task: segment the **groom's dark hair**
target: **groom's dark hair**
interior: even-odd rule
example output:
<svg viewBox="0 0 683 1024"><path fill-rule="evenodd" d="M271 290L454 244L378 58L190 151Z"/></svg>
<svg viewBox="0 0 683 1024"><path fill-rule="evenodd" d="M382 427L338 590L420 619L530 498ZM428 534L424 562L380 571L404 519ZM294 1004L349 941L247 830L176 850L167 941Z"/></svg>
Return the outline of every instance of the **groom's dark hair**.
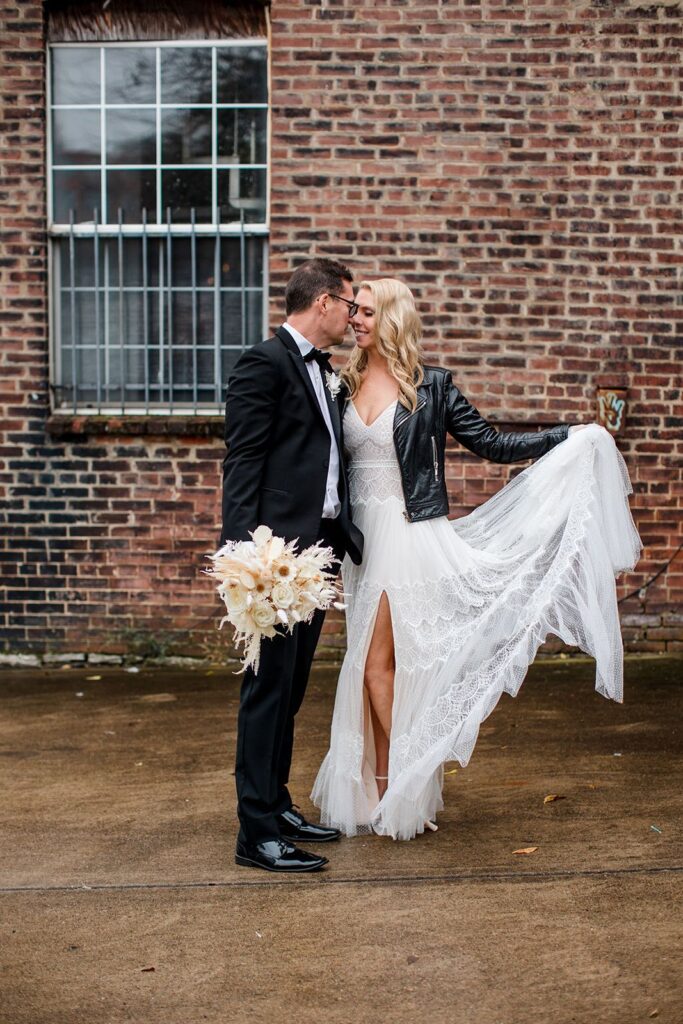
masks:
<svg viewBox="0 0 683 1024"><path fill-rule="evenodd" d="M303 311L311 306L318 296L324 293L338 293L343 286L343 281L352 282L353 277L348 267L337 261L326 258L313 258L301 264L293 273L285 289L285 309L287 315Z"/></svg>

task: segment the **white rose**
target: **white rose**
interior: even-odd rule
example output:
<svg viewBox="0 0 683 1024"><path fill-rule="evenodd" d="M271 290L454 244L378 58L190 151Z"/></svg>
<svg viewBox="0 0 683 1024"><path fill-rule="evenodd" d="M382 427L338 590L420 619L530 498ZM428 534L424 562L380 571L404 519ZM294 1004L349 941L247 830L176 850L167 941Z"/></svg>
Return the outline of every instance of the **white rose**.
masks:
<svg viewBox="0 0 683 1024"><path fill-rule="evenodd" d="M268 603L254 603L250 611L251 616L256 626L260 629L272 626L276 621L276 614L273 608Z"/></svg>
<svg viewBox="0 0 683 1024"><path fill-rule="evenodd" d="M276 584L272 589L271 596L273 602L277 608L285 609L290 607L294 600L294 592L291 586L284 582Z"/></svg>

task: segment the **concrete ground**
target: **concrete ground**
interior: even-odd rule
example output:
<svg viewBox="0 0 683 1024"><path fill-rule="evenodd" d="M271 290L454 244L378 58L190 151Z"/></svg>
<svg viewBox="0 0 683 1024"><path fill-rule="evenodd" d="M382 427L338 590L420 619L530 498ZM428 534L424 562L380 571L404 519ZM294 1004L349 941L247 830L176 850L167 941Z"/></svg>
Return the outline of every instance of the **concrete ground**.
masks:
<svg viewBox="0 0 683 1024"><path fill-rule="evenodd" d="M378 837L347 839L325 848L331 866L320 875L281 877L234 865L235 824L232 767L238 680L227 671L76 669L3 672L0 754L4 768L0 817L0 1021L4 1024L255 1022L429 1022L433 1024L622 1024L653 1020L683 1022L681 959L681 749L682 661L650 657L627 662L625 704L616 705L595 694L590 661L536 662L516 700L505 697L484 725L470 765L447 776L439 831L402 844ZM312 811L307 796L325 748L333 695L334 673L317 670L300 717L292 788L305 812ZM535 845L531 855L512 852Z"/></svg>

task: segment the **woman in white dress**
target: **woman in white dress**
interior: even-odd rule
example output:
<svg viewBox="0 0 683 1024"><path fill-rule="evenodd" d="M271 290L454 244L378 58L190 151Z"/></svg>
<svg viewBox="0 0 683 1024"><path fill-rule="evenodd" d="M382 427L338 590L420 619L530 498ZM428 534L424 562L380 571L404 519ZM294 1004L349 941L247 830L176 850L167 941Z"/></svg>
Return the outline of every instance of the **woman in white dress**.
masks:
<svg viewBox="0 0 683 1024"><path fill-rule="evenodd" d="M635 566L641 547L628 507L630 484L626 468L608 432L595 424L558 427L532 434L497 433L462 395L446 370L424 366L419 352L420 322L410 290L398 280L364 282L355 298L360 308L352 321L357 344L342 375L345 386L344 439L354 520L365 536L365 555L360 567L346 559L341 570L347 599L347 651L339 677L329 748L311 793L324 821L350 836L371 831L405 840L431 827L442 804L443 763L451 759L467 765L481 725L504 691L515 696L541 643L550 633L596 657L596 689L615 700L622 700L622 652L614 579L616 572ZM444 452L447 433L480 456L501 463L539 458L476 511L450 523L444 478Z"/></svg>

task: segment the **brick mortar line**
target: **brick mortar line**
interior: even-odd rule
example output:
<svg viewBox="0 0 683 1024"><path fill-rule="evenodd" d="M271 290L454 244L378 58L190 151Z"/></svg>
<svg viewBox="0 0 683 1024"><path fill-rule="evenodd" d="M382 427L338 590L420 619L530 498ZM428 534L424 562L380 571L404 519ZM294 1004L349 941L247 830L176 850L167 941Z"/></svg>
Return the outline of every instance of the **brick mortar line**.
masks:
<svg viewBox="0 0 683 1024"><path fill-rule="evenodd" d="M462 882L548 880L639 874L683 873L683 865L666 865L644 868L622 868L588 869L581 871L469 874L422 875L416 876L373 876L365 878L346 877L335 879L327 879L323 876L317 880L326 885L360 885L373 884L388 885L413 884L425 882L452 883ZM274 879L249 881L136 883L84 885L0 887L0 895L22 893L69 893L193 889L259 888L274 883ZM298 873L291 873L298 875L291 882L283 883L291 886L307 884L301 881Z"/></svg>

